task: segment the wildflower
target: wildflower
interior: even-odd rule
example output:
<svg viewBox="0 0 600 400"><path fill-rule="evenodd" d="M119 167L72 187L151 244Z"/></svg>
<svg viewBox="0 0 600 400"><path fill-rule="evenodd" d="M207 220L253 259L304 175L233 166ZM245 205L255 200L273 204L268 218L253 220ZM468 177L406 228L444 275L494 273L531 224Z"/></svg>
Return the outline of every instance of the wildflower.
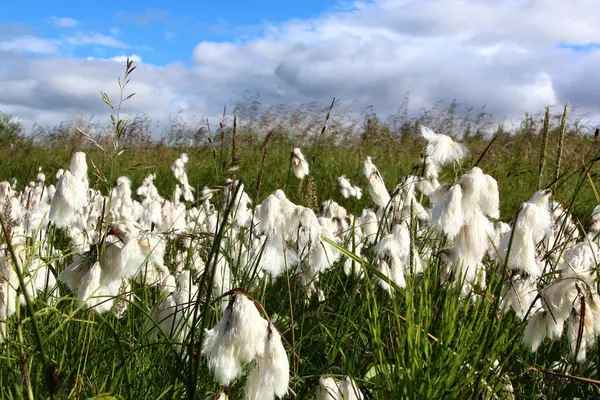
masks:
<svg viewBox="0 0 600 400"><path fill-rule="evenodd" d="M421 134L428 142L426 150L427 157L437 166L441 166L449 162L459 162L467 155L467 149L463 144L453 141L449 136L436 133L428 127L421 125Z"/></svg>
<svg viewBox="0 0 600 400"><path fill-rule="evenodd" d="M68 170L63 173L57 184L56 192L52 200L49 215L49 220L53 221L58 228L67 227L73 222L76 217L76 213L80 211L87 202L87 192L84 182L79 179Z"/></svg>
<svg viewBox="0 0 600 400"><path fill-rule="evenodd" d="M370 156L368 156L364 163L363 171L368 181L369 187L369 192L373 201L381 208L385 209L390 200L390 196L386 188L384 183L383 178L377 168L373 163Z"/></svg>
<svg viewBox="0 0 600 400"><path fill-rule="evenodd" d="M309 166L307 162L304 157L304 156L299 148L294 148L291 153L291 159L292 169L295 175L298 179L302 179L309 174Z"/></svg>
<svg viewBox="0 0 600 400"><path fill-rule="evenodd" d="M256 356L263 356L265 349L264 343L267 332L267 321L262 318L255 306L244 294L236 294L232 298L225 310L222 318L215 327L206 331L206 339L203 345L202 353L207 356L209 368L222 385L227 385L241 373L241 362L251 362Z"/></svg>
<svg viewBox="0 0 600 400"><path fill-rule="evenodd" d="M362 196L362 189L357 186L353 186L347 178L343 175L338 177L338 181L341 192L344 198L355 197L360 200Z"/></svg>
<svg viewBox="0 0 600 400"><path fill-rule="evenodd" d="M287 355L279 334L275 328L269 324L267 328L267 333L264 340L264 349L262 355L255 360L255 364L244 388L245 396L244 398L248 400L265 400L284 397L288 391L289 377L289 363Z"/></svg>

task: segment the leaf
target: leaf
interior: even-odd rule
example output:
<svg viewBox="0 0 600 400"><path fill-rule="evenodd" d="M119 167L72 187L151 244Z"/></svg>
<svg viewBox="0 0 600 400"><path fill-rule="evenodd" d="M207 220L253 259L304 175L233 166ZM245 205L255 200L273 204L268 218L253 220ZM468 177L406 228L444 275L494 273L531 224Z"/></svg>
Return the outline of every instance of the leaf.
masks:
<svg viewBox="0 0 600 400"><path fill-rule="evenodd" d="M106 93L101 91L101 94L104 101L111 109L114 109L114 107L107 94Z"/></svg>

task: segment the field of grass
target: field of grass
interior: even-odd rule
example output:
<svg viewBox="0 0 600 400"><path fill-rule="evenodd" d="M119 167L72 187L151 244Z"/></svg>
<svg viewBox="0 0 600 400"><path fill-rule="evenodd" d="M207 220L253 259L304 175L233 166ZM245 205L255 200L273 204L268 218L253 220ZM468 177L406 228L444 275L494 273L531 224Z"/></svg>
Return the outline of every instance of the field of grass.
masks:
<svg viewBox="0 0 600 400"><path fill-rule="evenodd" d="M376 210L362 166L369 155L376 164L390 194L406 175L420 175L427 141L419 135L377 135L336 144L334 135L327 133L301 147L311 172L299 181L290 168L290 151L298 145L280 130L264 141L238 135L233 149L230 135L210 146L181 148L154 145L104 152L90 144L84 148L47 148L29 143L0 149L0 181L16 181L14 196L18 196L41 166L47 178L45 185L56 185L55 172L68 168L73 151L86 152L89 184L107 196L121 175L132 179L132 199L142 201L136 190L148 174L157 174L154 182L161 197L169 200L177 183L170 166L184 152L190 157L185 169L197 200L204 186L216 189L211 200L218 223L212 230L188 228L173 234L153 232L165 245L164 266L176 277L182 269L194 272L194 257L200 257L206 266L192 280L199 289L188 301L193 316L182 340L158 329L151 315L171 291L130 279L129 291L119 293L117 304L127 304L123 315L91 309L62 281L35 294L22 290L22 283L35 274L32 265L43 265L55 278L71 264L74 254L67 229L43 225L42 234L24 239L9 233L24 221L13 221L5 201L3 216L0 305L10 308L10 284L21 301L7 320L7 335L0 347L0 397L4 399L39 398L207 399L242 398L251 369L261 367L262 359L243 364L241 373L227 385L220 384L202 351L208 330L224 316L215 284L221 256L230 271L227 299L239 292L253 298L281 335L289 366L289 389L285 398L328 399L318 392L321 377L352 378L365 399L481 398L498 399L597 398L600 394L600 348L590 340L585 359L576 361L567 328L560 338L546 338L534 354L522 342L530 315L523 320L512 310L503 313L500 306L507 289L508 270L495 274L502 262L485 255L481 263L487 272L486 285L476 284L467 300L461 296L461 286L444 281L452 241L433 224L422 224L412 212L408 221L411 254L404 273L405 285L387 279L378 266L377 241L393 230L381 223L375 245L366 244L359 258L352 252L356 236L342 232L319 238L319 245L342 254L315 275L322 295L311 295L311 286L300 277L312 258L302 256L301 267L288 269L272 280L268 273L260 274L260 251L245 259L239 256L236 243L252 244L253 224L239 227L228 217L237 206L226 197L226 179L236 177L255 206L280 188L293 204L315 208L318 217L323 202L332 199L356 218L367 208ZM540 183L540 156L544 141L542 132L499 133L492 141L479 138L464 140L469 154L458 164L448 164L440 171L439 183L455 183L475 165L498 182L501 220L511 224L522 203L532 198ZM560 131L554 128L548 136L540 187L552 189L552 200L563 204L581 235L588 233L593 209L598 203L598 151L596 139L575 133L567 127L559 179L554 178ZM566 238L557 249L538 249L536 261L550 266L535 283L540 291L555 280L560 264L547 261L551 253L560 259L562 251L579 241ZM593 304L577 299L570 314L581 319L576 336L577 350L589 335L588 319L600 327ZM341 174L363 189L362 199L342 197L337 183ZM97 226L100 240L119 217L101 217ZM344 266L348 256L362 274L345 273ZM423 272L413 273L415 255L423 260ZM183 202L186 209L206 207L199 200ZM429 197L416 195L426 209L432 205ZM293 251L299 241L287 238L285 247ZM389 293L381 287L381 279L392 286ZM597 283L595 263L591 278ZM186 255L178 267L178 254ZM358 220L350 217L351 230ZM237 167L232 169L232 152Z"/></svg>

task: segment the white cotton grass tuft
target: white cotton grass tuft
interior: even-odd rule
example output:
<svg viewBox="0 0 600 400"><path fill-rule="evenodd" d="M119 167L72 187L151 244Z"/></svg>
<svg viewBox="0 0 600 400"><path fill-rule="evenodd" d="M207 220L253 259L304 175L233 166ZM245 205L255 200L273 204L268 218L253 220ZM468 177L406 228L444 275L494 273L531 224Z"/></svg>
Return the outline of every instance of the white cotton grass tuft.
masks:
<svg viewBox="0 0 600 400"><path fill-rule="evenodd" d="M87 202L87 190L84 182L75 176L67 169L61 176L57 184L56 191L52 199L49 214L49 220L53 222L57 227L62 228L71 225L74 221L77 213L84 207Z"/></svg>
<svg viewBox="0 0 600 400"><path fill-rule="evenodd" d="M383 178L375 165L372 161L371 157L368 155L364 162L363 172L368 181L369 186L367 186L373 202L383 209L386 208L390 200L390 195L385 185Z"/></svg>
<svg viewBox="0 0 600 400"><path fill-rule="evenodd" d="M222 318L215 327L206 331L206 339L203 345L202 353L206 355L209 368L221 384L227 385L241 373L241 363L250 362L257 356L262 356L264 352L264 341L267 334L267 321L261 317L254 303L242 294L236 294L232 298L225 310Z"/></svg>
<svg viewBox="0 0 600 400"><path fill-rule="evenodd" d="M440 185L438 180L439 168L429 157L426 156L421 158L421 162L423 165L423 175L416 184L417 189L426 196L430 196Z"/></svg>
<svg viewBox="0 0 600 400"><path fill-rule="evenodd" d="M507 265L508 271L517 271L533 277L539 277L541 273L541 268L536 258L536 252L535 247L545 236L552 235L552 216L549 206L549 198L551 195L551 190L543 190L535 193L532 199L522 204L517 216L516 220L510 232L506 233L502 239L498 250L502 259Z"/></svg>
<svg viewBox="0 0 600 400"><path fill-rule="evenodd" d="M75 152L72 156L70 162L69 171L78 179L84 183L86 190L89 186L88 175L88 168L86 160L86 154L83 152Z"/></svg>
<svg viewBox="0 0 600 400"><path fill-rule="evenodd" d="M592 211L590 225L588 231L588 236L593 240L600 242L600 204L596 205Z"/></svg>
<svg viewBox="0 0 600 400"><path fill-rule="evenodd" d="M16 311L18 299L17 289L19 286L19 279L12 265L6 245L2 244L0 247L0 343L1 343L8 339L7 321Z"/></svg>
<svg viewBox="0 0 600 400"><path fill-rule="evenodd" d="M319 384L316 391L316 400L364 400L364 395L358 388L354 380L347 375L343 380L339 381L331 377L323 376L319 378Z"/></svg>
<svg viewBox="0 0 600 400"><path fill-rule="evenodd" d="M247 380L244 390L244 399L249 400L265 400L274 399L275 397L282 398L287 394L289 381L289 361L279 333L272 325L268 325L267 332L264 342L264 349L262 355L256 358L254 367Z"/></svg>
<svg viewBox="0 0 600 400"><path fill-rule="evenodd" d="M300 149L298 148L294 148L291 153L291 163L292 169L295 175L298 179L302 179L309 174L309 165Z"/></svg>
<svg viewBox="0 0 600 400"><path fill-rule="evenodd" d="M355 197L359 200L362 198L362 190L360 187L352 185L348 179L343 175L338 178L338 182L340 189L341 193L344 198Z"/></svg>
<svg viewBox="0 0 600 400"><path fill-rule="evenodd" d="M189 185L188 178L185 168L189 160L187 153L182 153L179 158L175 160L171 166L171 169L175 177L181 185L181 190L177 196L172 200L176 203L178 202L180 197L182 196L186 202L194 202L194 194L193 196L194 189Z"/></svg>
<svg viewBox="0 0 600 400"><path fill-rule="evenodd" d="M155 325L169 337L173 338L176 343L180 343L184 342L191 327L191 316L193 312L193 305L192 301L197 294L198 288L191 281L190 271L182 271L176 281L176 290L161 302L152 313L152 318L154 322L148 321L147 326L150 331ZM156 338L161 335L155 334Z"/></svg>
<svg viewBox="0 0 600 400"><path fill-rule="evenodd" d="M432 209L432 223L435 225L451 239L455 237L459 232L464 222L464 218L462 210L462 189L460 185L442 185L433 193L431 199L434 205Z"/></svg>
<svg viewBox="0 0 600 400"><path fill-rule="evenodd" d="M545 338L557 339L563 336L565 322L568 328L568 337L573 355L577 362L585 361L588 349L595 344L596 338L600 333L600 296L596 291L597 265L600 250L594 241L583 241L565 250L555 266L555 281L546 284L540 291L542 302L529 320L522 342L534 353Z"/></svg>
<svg viewBox="0 0 600 400"><path fill-rule="evenodd" d="M467 149L465 145L455 141L447 135L435 133L433 130L425 126L421 125L421 134L428 142L426 150L427 157L437 166L441 166L450 162L459 162L467 155Z"/></svg>
<svg viewBox="0 0 600 400"><path fill-rule="evenodd" d="M451 253L452 271L456 282L462 282L461 296L467 297L474 283L485 287L485 269L482 264L482 260L488 250L491 241L496 235L492 224L488 217L498 217L499 193L497 189L497 184L494 178L485 174L479 167L473 167L470 171L463 175L455 185L442 185L433 193L430 199L433 203L431 222L452 241Z"/></svg>

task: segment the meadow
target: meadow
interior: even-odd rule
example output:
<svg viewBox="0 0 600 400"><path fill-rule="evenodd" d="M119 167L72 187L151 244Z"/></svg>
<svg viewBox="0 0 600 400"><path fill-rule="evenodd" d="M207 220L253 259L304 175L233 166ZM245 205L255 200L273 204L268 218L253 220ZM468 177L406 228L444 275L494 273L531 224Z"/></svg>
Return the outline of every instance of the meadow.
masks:
<svg viewBox="0 0 600 400"><path fill-rule="evenodd" d="M600 394L600 349L595 340L600 331L600 306L596 257L600 217L596 217L599 150L596 138L558 115L545 114L539 124L527 119L517 130L453 137L443 135L448 121L417 119L404 123L402 132L368 123L357 136L341 136L323 114L323 128L302 139L279 127L263 131L242 129L236 116L235 123L215 130L206 144L186 147L153 143L125 144L129 119L119 113L120 105L107 97L103 99L113 111L113 136L100 138L76 131L73 141L50 146L27 140L0 148L1 239L0 272L0 398L184 399L268 398L328 399L473 398L498 399L597 398ZM119 85L127 96L130 65ZM422 133L426 124L438 134Z"/></svg>

